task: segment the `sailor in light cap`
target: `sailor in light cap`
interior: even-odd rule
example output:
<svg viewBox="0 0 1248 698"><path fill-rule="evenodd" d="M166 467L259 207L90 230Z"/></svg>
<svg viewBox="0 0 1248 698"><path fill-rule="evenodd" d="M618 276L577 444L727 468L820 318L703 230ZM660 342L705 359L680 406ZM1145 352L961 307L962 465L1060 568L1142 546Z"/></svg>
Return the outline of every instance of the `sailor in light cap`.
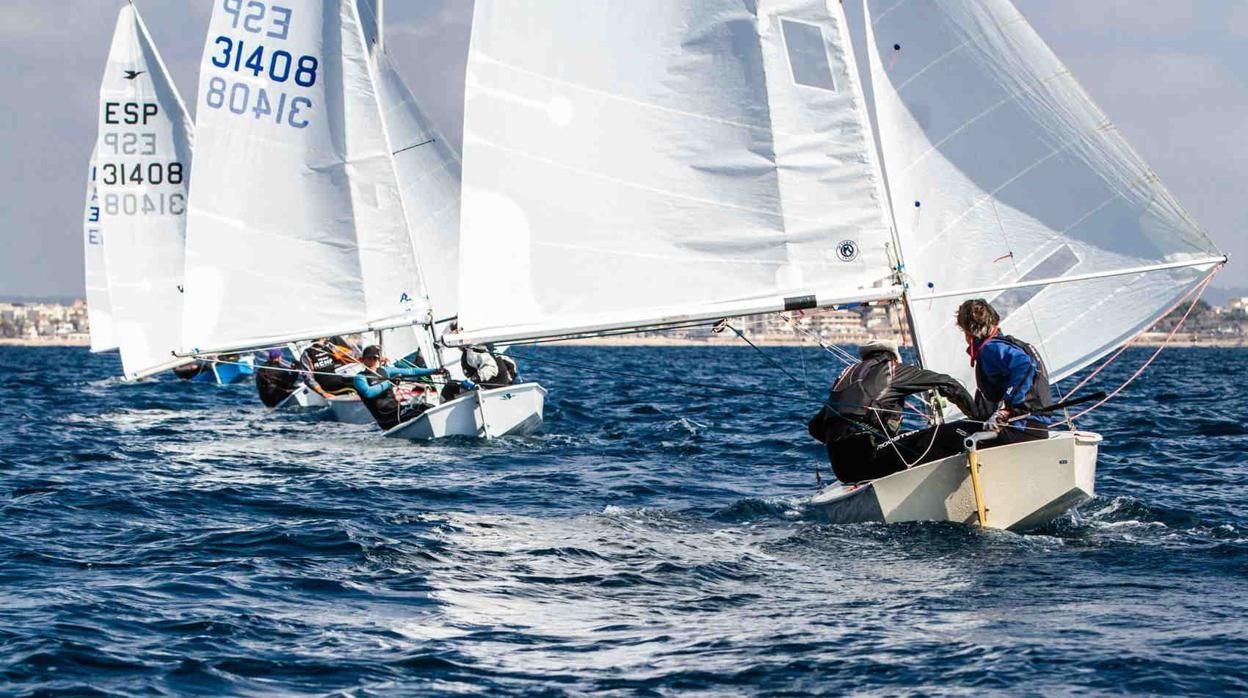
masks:
<svg viewBox="0 0 1248 698"><path fill-rule="evenodd" d="M906 397L933 390L951 401L966 414L973 414L974 399L959 382L950 376L903 363L897 341L888 339L877 339L862 345L859 350L861 361L847 368L834 383L824 406L808 425L810 435L825 444L834 474L842 483L853 483L882 477L915 465L959 452L964 436L951 429L948 434L923 430L896 439L901 429Z"/></svg>

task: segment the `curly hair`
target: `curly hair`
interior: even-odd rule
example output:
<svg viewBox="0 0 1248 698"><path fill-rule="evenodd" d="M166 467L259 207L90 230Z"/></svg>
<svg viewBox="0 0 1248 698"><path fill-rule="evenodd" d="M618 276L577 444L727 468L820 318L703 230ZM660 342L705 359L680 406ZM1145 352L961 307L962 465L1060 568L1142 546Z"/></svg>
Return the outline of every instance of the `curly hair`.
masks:
<svg viewBox="0 0 1248 698"><path fill-rule="evenodd" d="M1000 318L996 310L984 299L973 299L963 302L957 311L956 322L959 327L976 339L983 339L989 336L999 324Z"/></svg>

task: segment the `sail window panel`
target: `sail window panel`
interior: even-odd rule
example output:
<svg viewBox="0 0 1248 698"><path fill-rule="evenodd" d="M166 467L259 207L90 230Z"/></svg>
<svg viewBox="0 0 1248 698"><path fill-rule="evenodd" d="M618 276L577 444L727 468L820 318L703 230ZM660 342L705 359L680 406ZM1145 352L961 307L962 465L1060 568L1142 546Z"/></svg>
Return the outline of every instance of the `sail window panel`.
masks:
<svg viewBox="0 0 1248 698"><path fill-rule="evenodd" d="M828 49L821 26L790 19L781 19L781 28L793 80L798 85L836 92L837 87L828 54Z"/></svg>
<svg viewBox="0 0 1248 698"><path fill-rule="evenodd" d="M1062 277L1079 265L1080 259L1069 245L1062 245L1058 250L1049 255L1022 277L1018 281L1025 282L1043 279ZM1048 286L1036 286L1006 290L990 302L1002 318L1008 318L1011 314L1044 291Z"/></svg>

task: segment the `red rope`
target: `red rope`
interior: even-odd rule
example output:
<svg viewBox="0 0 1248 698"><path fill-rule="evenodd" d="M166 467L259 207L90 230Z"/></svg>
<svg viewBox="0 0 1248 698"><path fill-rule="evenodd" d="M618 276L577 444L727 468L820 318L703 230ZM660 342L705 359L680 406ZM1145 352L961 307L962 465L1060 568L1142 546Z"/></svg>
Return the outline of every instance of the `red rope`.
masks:
<svg viewBox="0 0 1248 698"><path fill-rule="evenodd" d="M1168 345L1196 307L1194 300L1174 328L1170 331L1165 340L1142 366L1120 386L1092 406L1059 424L1073 424L1074 420L1079 419L1113 399L1124 390L1148 368ZM1215 275L1222 268L1220 264L1199 284L1193 289L1198 299ZM1191 296L1193 292L1189 292L1184 298ZM1180 300L1179 305L1184 301Z"/></svg>
<svg viewBox="0 0 1248 698"><path fill-rule="evenodd" d="M1152 327L1146 327L1132 337L1108 359L1061 398L1062 401L1068 400L1077 392L1111 364L1136 341ZM1198 292L1203 293L1204 288L1220 270L1220 266L1210 272L1209 276L1199 284L1195 286L1163 313L1163 317L1167 316L1189 299L1193 294Z"/></svg>

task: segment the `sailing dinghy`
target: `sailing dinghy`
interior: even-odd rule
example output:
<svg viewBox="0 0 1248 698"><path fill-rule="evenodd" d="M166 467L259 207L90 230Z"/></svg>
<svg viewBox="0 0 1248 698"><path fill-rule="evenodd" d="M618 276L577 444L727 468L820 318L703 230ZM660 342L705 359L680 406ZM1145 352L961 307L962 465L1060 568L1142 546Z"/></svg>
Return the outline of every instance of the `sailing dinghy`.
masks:
<svg viewBox="0 0 1248 698"><path fill-rule="evenodd" d="M261 17L242 17L242 10L228 2L214 7L201 69L197 160L188 219L183 353L197 355L276 346L323 337L407 328L420 334L431 368L444 364L437 346L435 317L427 279L418 261L422 232L432 227L433 212L411 207L398 180L398 164L406 154L440 142L433 134L399 147L390 128L410 115L386 85L377 0L324 0L289 9L253 2ZM419 417L429 428L386 433L400 438L500 435L509 431L467 426L476 420L441 418L448 414L473 416L484 403L502 399L478 391ZM544 403L527 395L507 401L524 402L525 422L540 421ZM436 158L428 160L427 181L437 181L445 165Z"/></svg>
<svg viewBox="0 0 1248 698"><path fill-rule="evenodd" d="M545 0L539 3L476 0L466 93L460 330L447 343L530 342L703 323L734 316L869 303L895 304L905 309L921 363L974 384L953 310L966 298L989 298L1012 332L1033 342L1057 382L1088 366L1134 337L1207 282L1226 260L1007 0L866 1L870 100L865 96L843 7L823 0L770 0L747 5L729 0ZM988 436L977 436L967 453L866 483L830 488L809 499L810 508L837 522L937 520L1022 530L1047 523L1093 495L1099 435L1071 430L1037 441L992 449Z"/></svg>
<svg viewBox="0 0 1248 698"><path fill-rule="evenodd" d="M192 127L187 111L135 7L127 2L120 10L101 87L94 173L96 227L88 230L88 286L93 321L104 307L111 313L113 340L119 349L125 380L137 380L188 363L187 359L172 356L179 345L177 329L181 321L182 304L181 291L187 191L191 165ZM101 260L107 287L107 299L101 294L96 277Z"/></svg>

